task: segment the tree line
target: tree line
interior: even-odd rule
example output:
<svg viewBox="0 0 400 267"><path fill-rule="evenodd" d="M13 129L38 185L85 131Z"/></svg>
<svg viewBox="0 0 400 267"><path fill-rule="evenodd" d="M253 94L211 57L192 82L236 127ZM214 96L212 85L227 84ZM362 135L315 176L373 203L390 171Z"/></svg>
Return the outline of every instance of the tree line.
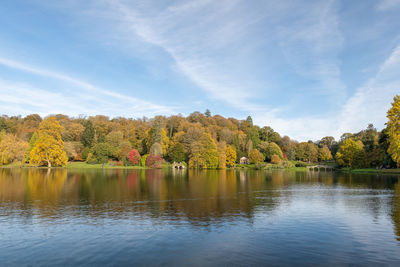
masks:
<svg viewBox="0 0 400 267"><path fill-rule="evenodd" d="M318 141L298 142L287 136L282 136L268 126L260 127L254 124L250 116L243 120L216 115L212 116L208 109L205 113L195 112L186 117L178 115L136 119L119 117L111 119L102 115L75 118L60 114L50 116L43 118L35 113L25 117L4 115L0 117L0 166L16 162L22 162L37 166L64 166L69 161L84 161L90 164L112 162L118 165L138 165L159 168L165 162L185 162L192 168L220 168L233 167L244 157L249 159L250 163L261 165L265 162L288 167L293 166L293 161L297 161L297 166L302 166L302 163L322 162L335 160L339 166L355 168L375 167L400 167L400 96L395 96L391 107L387 114L388 121L384 130L378 131L371 123L366 129L356 133L345 133L337 140L331 136L327 136Z"/></svg>

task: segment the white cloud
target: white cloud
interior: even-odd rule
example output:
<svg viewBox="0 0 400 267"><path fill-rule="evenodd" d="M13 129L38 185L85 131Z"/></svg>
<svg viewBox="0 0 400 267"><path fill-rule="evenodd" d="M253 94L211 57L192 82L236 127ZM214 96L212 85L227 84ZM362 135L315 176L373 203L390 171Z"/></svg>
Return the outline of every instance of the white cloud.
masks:
<svg viewBox="0 0 400 267"><path fill-rule="evenodd" d="M330 116L325 115L286 119L280 118L278 112L259 113L254 116L255 123L262 125L269 124L280 133L301 141L314 140L318 140L325 136L331 135L338 139L343 133L348 132L354 133L366 128L369 123L373 123L378 129L383 129L387 110L389 109L394 96L400 93L400 78L398 75L400 68L400 44L393 51L385 61L381 65L377 74L356 91L334 115Z"/></svg>
<svg viewBox="0 0 400 267"><path fill-rule="evenodd" d="M363 87L359 88L353 96L348 100L341 113L339 132L353 132L366 127L368 123L373 123L380 128L384 127L382 118L386 118L386 113L389 108L395 94L400 94L400 79L399 75L400 65L400 44L393 51L386 61L381 65L377 74L366 83Z"/></svg>
<svg viewBox="0 0 400 267"><path fill-rule="evenodd" d="M377 6L378 10L385 11L395 8L399 7L400 5L400 0L381 0Z"/></svg>
<svg viewBox="0 0 400 267"><path fill-rule="evenodd" d="M26 108L21 110L23 114L35 112L35 107L40 109L43 114L47 109L47 114L54 113L64 113L69 114L73 113L93 115L98 114L111 114L116 115L129 114L136 117L147 115L148 116L159 114L171 114L174 107L168 107L163 105L159 105L140 99L101 88L69 76L64 74L29 65L10 59L0 57L0 65L37 75L57 80L62 82L64 87L69 87L68 94L64 92L55 93L28 85L23 83L13 82L3 80L0 84L0 92L4 97L0 101L6 103L14 103L18 105L25 105ZM43 110L41 107L47 107L49 108ZM78 101L81 105L75 105ZM85 99L85 103L80 101ZM32 103L28 105L30 100ZM28 107L32 107L31 111ZM48 101L43 101L49 98ZM65 108L70 105L70 108Z"/></svg>

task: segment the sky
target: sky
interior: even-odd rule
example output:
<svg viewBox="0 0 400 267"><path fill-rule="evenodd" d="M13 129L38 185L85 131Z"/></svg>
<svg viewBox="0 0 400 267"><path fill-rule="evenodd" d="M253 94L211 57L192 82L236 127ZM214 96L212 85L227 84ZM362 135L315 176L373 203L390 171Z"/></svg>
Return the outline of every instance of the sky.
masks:
<svg viewBox="0 0 400 267"><path fill-rule="evenodd" d="M43 116L60 113L72 116L103 114L108 116L136 118L178 114L188 115L195 111L204 112L207 108L213 114L244 119L249 115L258 126L270 126L279 133L300 141L318 140L325 136L339 138L342 133L360 131L372 122L379 130L385 126L386 114L395 95L400 93L400 0L323 0L319 1L271 0L228 0L160 1L88 0L84 1L2 0L0 6L0 114L25 116L34 112Z"/></svg>

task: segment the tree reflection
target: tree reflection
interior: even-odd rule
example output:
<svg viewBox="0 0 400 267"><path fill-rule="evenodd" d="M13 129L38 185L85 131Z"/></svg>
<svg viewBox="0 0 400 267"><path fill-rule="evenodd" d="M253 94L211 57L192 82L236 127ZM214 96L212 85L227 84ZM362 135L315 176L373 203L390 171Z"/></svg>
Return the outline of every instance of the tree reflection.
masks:
<svg viewBox="0 0 400 267"><path fill-rule="evenodd" d="M0 207L2 212L22 212L26 217L35 216L46 218L62 218L68 216L88 216L92 218L100 218L109 217L113 218L139 216L150 218L155 221L165 221L188 222L194 225L207 225L240 219L251 222L257 212L269 213L274 211L283 203L293 203L299 194L310 194L327 207L331 207L340 201L350 210L362 208L376 216L388 210L382 206L387 204L378 197L370 197L367 204L361 202L366 198L348 198L336 197L351 194L356 196L359 189L394 189L392 208L392 215L398 237L400 233L400 187L397 177L377 177L373 175L355 175L343 173L323 172L265 171L233 170L133 170L93 169L77 170L55 169L17 169L0 169ZM312 187L313 191L303 190Z"/></svg>

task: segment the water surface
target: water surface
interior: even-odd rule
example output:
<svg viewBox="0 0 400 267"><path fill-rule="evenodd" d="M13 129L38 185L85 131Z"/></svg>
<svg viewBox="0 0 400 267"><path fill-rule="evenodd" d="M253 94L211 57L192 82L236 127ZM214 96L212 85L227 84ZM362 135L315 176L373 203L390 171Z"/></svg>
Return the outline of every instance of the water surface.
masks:
<svg viewBox="0 0 400 267"><path fill-rule="evenodd" d="M378 264L400 265L400 185L398 176L360 175L326 172L314 173L287 171L187 171L143 170L76 170L56 169L49 171L42 169L0 169L0 265L8 266L35 265L60 265L65 266L88 265L120 265L153 266L164 265L187 266L273 265L316 264L347 265L351 264L372 265Z"/></svg>

